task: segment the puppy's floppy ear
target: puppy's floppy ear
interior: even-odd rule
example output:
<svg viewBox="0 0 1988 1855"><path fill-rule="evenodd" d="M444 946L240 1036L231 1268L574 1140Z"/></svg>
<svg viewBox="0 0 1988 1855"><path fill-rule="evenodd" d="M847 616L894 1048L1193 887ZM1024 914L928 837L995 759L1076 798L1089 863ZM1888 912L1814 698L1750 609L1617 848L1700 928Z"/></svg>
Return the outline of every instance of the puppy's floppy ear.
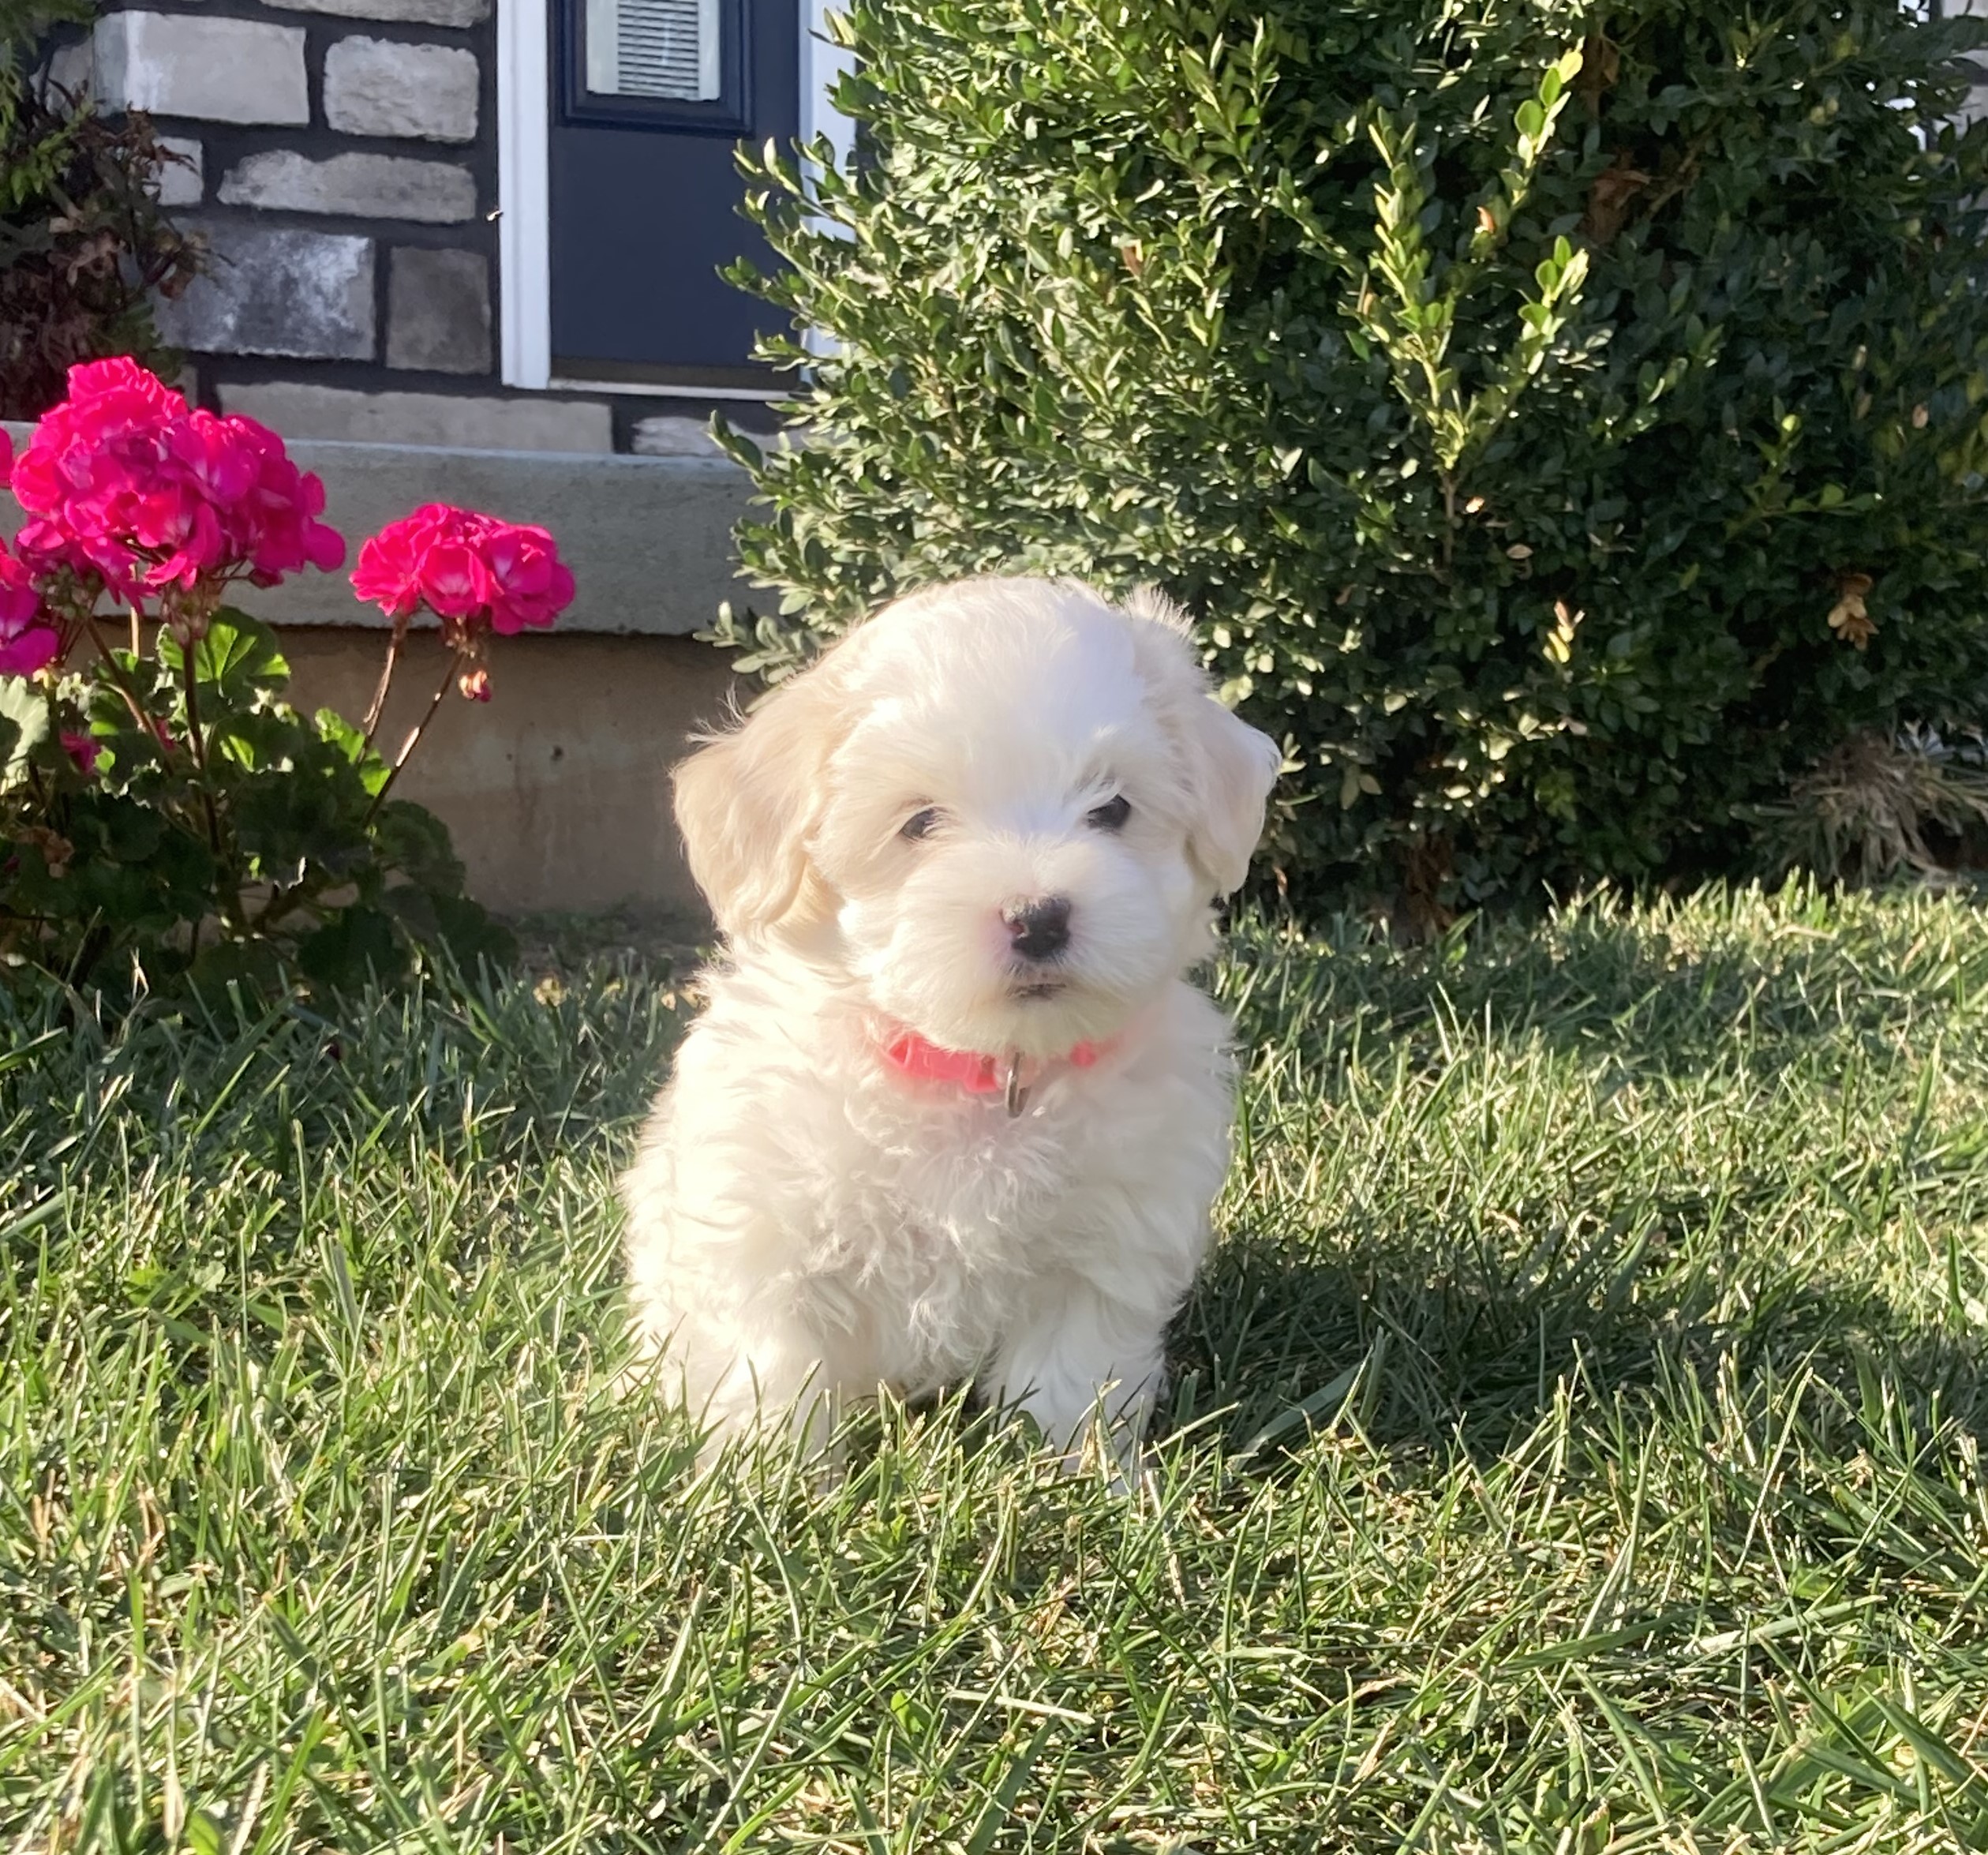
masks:
<svg viewBox="0 0 1988 1855"><path fill-rule="evenodd" d="M1139 623L1134 627L1137 659L1183 749L1190 789L1189 854L1220 896L1241 886L1263 830L1267 800L1280 772L1283 755L1275 742L1231 713L1215 696L1192 642L1191 623L1185 610L1154 588L1138 588L1121 608Z"/></svg>
<svg viewBox="0 0 1988 1855"><path fill-rule="evenodd" d="M748 936L774 925L796 907L811 876L805 838L818 814L826 761L846 729L846 678L841 646L818 663L777 687L732 730L711 737L674 772L675 811L693 875L709 902L719 927L728 937Z"/></svg>

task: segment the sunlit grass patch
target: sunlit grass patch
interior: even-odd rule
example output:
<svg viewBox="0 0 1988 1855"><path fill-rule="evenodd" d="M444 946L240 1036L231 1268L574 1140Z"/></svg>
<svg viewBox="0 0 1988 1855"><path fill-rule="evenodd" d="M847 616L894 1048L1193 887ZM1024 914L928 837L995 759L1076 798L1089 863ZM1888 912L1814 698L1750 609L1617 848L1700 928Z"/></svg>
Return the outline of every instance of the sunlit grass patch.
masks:
<svg viewBox="0 0 1988 1855"><path fill-rule="evenodd" d="M25 1849L900 1849L1946 1848L1988 1846L1988 1520L1976 1445L1988 1400L1988 920L1961 898L1819 899L1798 891L1633 910L1595 905L1408 952L1357 929L1238 931L1217 979L1241 1021L1251 1066L1217 1254L1176 1330L1176 1385L1149 1484L1133 1500L1057 1474L960 1401L859 1415L841 1482L750 1452L701 1473L677 1418L604 1389L620 1357L613 1179L689 1006L660 965L597 955L537 978L376 999L329 1023L296 1004L193 1025L161 1012L105 1028L43 1006L6 1021L0 1098L0 1835Z"/></svg>

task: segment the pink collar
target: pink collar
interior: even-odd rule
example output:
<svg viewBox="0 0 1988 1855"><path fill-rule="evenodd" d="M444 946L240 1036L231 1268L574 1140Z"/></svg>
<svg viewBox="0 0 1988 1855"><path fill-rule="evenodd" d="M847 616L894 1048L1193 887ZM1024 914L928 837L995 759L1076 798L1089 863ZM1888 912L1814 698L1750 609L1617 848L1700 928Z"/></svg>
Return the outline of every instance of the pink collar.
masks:
<svg viewBox="0 0 1988 1855"><path fill-rule="evenodd" d="M1003 1094L1010 1117L1020 1115L1034 1086L1056 1062L1080 1070L1093 1066L1100 1055L1100 1047L1088 1040L1075 1045L1059 1059L1037 1059L1011 1052L1004 1056L951 1051L938 1045L908 1029L899 1030L879 1045L884 1060L901 1074L917 1081L946 1085L978 1095Z"/></svg>

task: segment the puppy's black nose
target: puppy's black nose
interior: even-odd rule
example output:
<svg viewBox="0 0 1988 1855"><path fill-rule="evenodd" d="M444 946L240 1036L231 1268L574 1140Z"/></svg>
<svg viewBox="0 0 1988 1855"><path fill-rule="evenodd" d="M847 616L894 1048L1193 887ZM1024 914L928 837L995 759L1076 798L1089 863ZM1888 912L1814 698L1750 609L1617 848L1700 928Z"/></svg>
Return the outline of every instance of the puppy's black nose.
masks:
<svg viewBox="0 0 1988 1855"><path fill-rule="evenodd" d="M1050 897L1011 904L1002 910L1001 919L1009 929L1013 951L1024 959L1034 961L1050 960L1063 950L1069 939L1070 901L1062 897Z"/></svg>

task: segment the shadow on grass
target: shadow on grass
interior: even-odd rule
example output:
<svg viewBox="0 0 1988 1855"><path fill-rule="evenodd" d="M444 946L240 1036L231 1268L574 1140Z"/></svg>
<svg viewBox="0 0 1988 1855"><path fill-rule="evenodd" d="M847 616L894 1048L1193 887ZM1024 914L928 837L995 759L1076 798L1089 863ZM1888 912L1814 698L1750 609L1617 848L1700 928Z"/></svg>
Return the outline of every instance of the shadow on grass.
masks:
<svg viewBox="0 0 1988 1855"><path fill-rule="evenodd" d="M1501 1044L1536 1036L1553 1047L1608 1059L1631 1075L1681 1076L1739 1062L1769 1074L1816 1043L1879 1051L1904 1024L1988 995L1988 939L1970 928L1966 898L1921 893L1892 899L1882 915L1870 898L1725 897L1715 891L1693 903L1636 914L1600 902L1572 909L1548 923L1476 923L1430 947L1402 948L1348 917L1298 944L1263 924L1242 924L1231 935L1222 987L1245 1049L1295 1041L1310 1053L1341 1043L1356 1020L1368 1036L1410 1036L1447 1025L1469 1025Z"/></svg>
<svg viewBox="0 0 1988 1855"><path fill-rule="evenodd" d="M1466 1252L1448 1231L1402 1230L1382 1246L1308 1258L1245 1237L1219 1246L1174 1330L1176 1425L1222 1413L1215 1426L1228 1448L1270 1459L1349 1415L1381 1447L1443 1450L1454 1440L1477 1456L1496 1456L1533 1427L1570 1377L1598 1395L1675 1385L1681 1376L1708 1385L1724 1366L1739 1384L1807 1372L1855 1400L1878 1385L1911 1411L1978 1430L1988 1425L1988 1333L1931 1326L1866 1287L1763 1271L1736 1297L1715 1255L1678 1254L1660 1230L1634 1235L1604 1226L1578 1240L1562 1237L1517 1257Z"/></svg>

